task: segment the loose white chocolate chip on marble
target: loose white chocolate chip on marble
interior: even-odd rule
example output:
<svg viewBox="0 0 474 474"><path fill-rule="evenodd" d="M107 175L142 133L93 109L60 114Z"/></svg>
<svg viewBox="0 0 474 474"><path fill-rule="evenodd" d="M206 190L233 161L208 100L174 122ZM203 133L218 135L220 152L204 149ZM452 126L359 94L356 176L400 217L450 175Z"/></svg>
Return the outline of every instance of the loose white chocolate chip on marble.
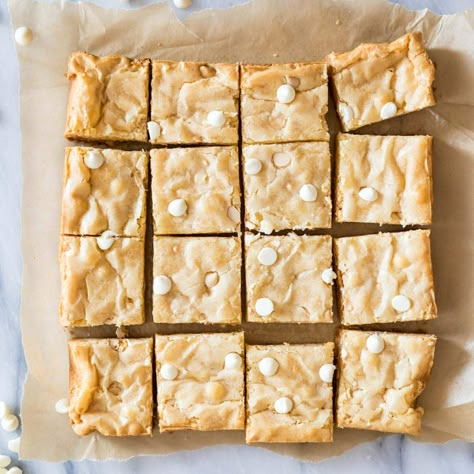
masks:
<svg viewBox="0 0 474 474"><path fill-rule="evenodd" d="M378 197L378 193L374 188L368 187L364 187L358 193L359 197L365 201L372 202L376 201Z"/></svg>
<svg viewBox="0 0 474 474"><path fill-rule="evenodd" d="M1 419L7 415L9 415L11 412L9 408L5 402L1 401L0 402L0 419Z"/></svg>
<svg viewBox="0 0 474 474"><path fill-rule="evenodd" d="M21 437L17 437L8 441L7 445L9 450L16 453L19 453L20 445L21 441Z"/></svg>
<svg viewBox="0 0 474 474"><path fill-rule="evenodd" d="M336 278L337 276L335 272L334 272L332 268L328 268L323 271L321 275L321 279L322 279L324 283L329 284L333 284L333 282Z"/></svg>
<svg viewBox="0 0 474 474"><path fill-rule="evenodd" d="M269 247L263 247L259 252L257 257L259 261L262 265L269 266L273 265L276 262L277 258L277 253L273 248Z"/></svg>
<svg viewBox="0 0 474 474"><path fill-rule="evenodd" d="M299 195L302 200L306 202L312 202L316 201L317 197L317 190L315 186L311 184L305 184L300 188L299 193Z"/></svg>
<svg viewBox="0 0 474 474"><path fill-rule="evenodd" d="M295 88L288 84L283 84L278 88L277 93L277 98L280 103L287 104L292 103L296 96L296 93Z"/></svg>
<svg viewBox="0 0 474 474"><path fill-rule="evenodd" d="M226 369L232 370L239 369L242 365L242 359L240 355L234 352L230 352L232 353L229 353L225 356L224 365Z"/></svg>
<svg viewBox="0 0 474 474"><path fill-rule="evenodd" d="M392 300L392 307L398 312L405 312L409 310L411 306L411 304L410 299L403 295L396 295Z"/></svg>
<svg viewBox="0 0 474 474"><path fill-rule="evenodd" d="M1 455L0 453L0 468L4 468L10 465L11 461L11 459L10 457L6 455Z"/></svg>
<svg viewBox="0 0 474 474"><path fill-rule="evenodd" d="M156 277L155 277L153 281L153 293L156 295L164 295L168 293L171 289L172 285L172 281L171 280L168 276L164 275L160 275Z"/></svg>
<svg viewBox="0 0 474 474"><path fill-rule="evenodd" d="M210 125L216 127L221 127L225 124L226 120L224 113L221 111L219 111L215 110L217 111L212 111L208 113L207 120Z"/></svg>
<svg viewBox="0 0 474 474"><path fill-rule="evenodd" d="M6 468L0 467L0 474L8 474L8 470Z"/></svg>
<svg viewBox="0 0 474 474"><path fill-rule="evenodd" d="M11 414L9 414L2 418L1 423L2 428L6 431L9 432L15 431L18 428L19 424L19 420L15 415Z"/></svg>
<svg viewBox="0 0 474 474"><path fill-rule="evenodd" d="M391 118L395 116L397 112L397 105L393 102L389 102L385 104L384 104L380 111L380 116L383 120Z"/></svg>
<svg viewBox="0 0 474 474"><path fill-rule="evenodd" d="M160 375L163 379L168 380L174 380L178 375L178 369L172 365L167 363L166 363L161 366L160 373Z"/></svg>
<svg viewBox="0 0 474 474"><path fill-rule="evenodd" d="M92 151L88 151L84 159L84 162L88 168L93 169L97 169L101 167L104 162L104 158L101 152L100 152L96 150L90 150Z"/></svg>
<svg viewBox="0 0 474 474"><path fill-rule="evenodd" d="M161 134L161 129L160 125L156 122L152 121L147 122L147 127L150 140L153 141L157 139Z"/></svg>
<svg viewBox="0 0 474 474"><path fill-rule="evenodd" d="M112 231L108 230L106 231L105 231L96 239L98 247L102 250L108 250L113 244L115 240L116 236Z"/></svg>
<svg viewBox="0 0 474 474"><path fill-rule="evenodd" d="M279 366L279 363L273 358L269 357L265 357L258 363L259 371L265 376L271 376L275 375L278 370Z"/></svg>
<svg viewBox="0 0 474 474"><path fill-rule="evenodd" d="M11 467L7 472L7 474L21 474L24 472L19 467L13 466L15 467Z"/></svg>
<svg viewBox="0 0 474 474"><path fill-rule="evenodd" d="M232 222L236 223L240 222L240 213L238 209L234 206L230 206L227 210L227 215Z"/></svg>
<svg viewBox="0 0 474 474"><path fill-rule="evenodd" d="M18 28L15 31L15 41L20 45L24 46L28 45L32 42L33 38L33 33L31 29L23 26Z"/></svg>
<svg viewBox="0 0 474 474"><path fill-rule="evenodd" d="M180 217L187 213L187 204L185 200L183 199L176 199L172 201L171 201L168 206L168 213L175 217Z"/></svg>
<svg viewBox="0 0 474 474"><path fill-rule="evenodd" d="M281 414L285 414L289 413L292 409L293 407L293 403L291 399L287 397L282 397L275 401L274 408L277 413Z"/></svg>
<svg viewBox="0 0 474 474"><path fill-rule="evenodd" d="M68 399L64 398L59 400L58 400L55 405L55 411L60 414L66 414L69 412L69 408Z"/></svg>
<svg viewBox="0 0 474 474"><path fill-rule="evenodd" d="M263 317L269 316L274 310L274 306L272 301L268 298L260 298L256 300L255 309L257 313L257 314Z"/></svg>
<svg viewBox="0 0 474 474"><path fill-rule="evenodd" d="M293 156L290 153L286 152L275 152L272 156L272 161L275 167L279 168L283 168L289 165Z"/></svg>
<svg viewBox="0 0 474 474"><path fill-rule="evenodd" d="M192 4L192 0L173 0L173 2L176 8L180 9L184 9L189 8Z"/></svg>
<svg viewBox="0 0 474 474"><path fill-rule="evenodd" d="M332 364L324 364L324 365L320 367L319 374L320 377L323 382L331 383L332 382L335 369L335 366Z"/></svg>
<svg viewBox="0 0 474 474"><path fill-rule="evenodd" d="M378 354L382 352L383 351L385 346L383 338L380 335L376 334L372 334L367 338L366 343L366 347L369 352L374 354Z"/></svg>
<svg viewBox="0 0 474 474"><path fill-rule="evenodd" d="M354 117L354 113L351 107L346 104L341 104L339 107L339 111L344 123L348 123L352 121Z"/></svg>
<svg viewBox="0 0 474 474"><path fill-rule="evenodd" d="M246 174L251 175L255 175L259 173L262 169L262 165L261 161L255 158L251 158L246 161L245 166L245 170Z"/></svg>
<svg viewBox="0 0 474 474"><path fill-rule="evenodd" d="M217 284L219 281L219 274L216 272L207 272L205 276L205 283L206 287L211 288L212 288L217 285Z"/></svg>

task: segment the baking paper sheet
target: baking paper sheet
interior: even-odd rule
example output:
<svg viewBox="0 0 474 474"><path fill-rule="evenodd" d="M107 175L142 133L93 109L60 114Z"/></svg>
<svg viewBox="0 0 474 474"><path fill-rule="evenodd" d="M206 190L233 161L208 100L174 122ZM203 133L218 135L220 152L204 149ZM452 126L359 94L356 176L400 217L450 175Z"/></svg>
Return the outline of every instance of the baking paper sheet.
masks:
<svg viewBox="0 0 474 474"><path fill-rule="evenodd" d="M375 42L393 40L408 31L422 31L431 57L437 66L436 93L438 104L435 108L392 120L363 130L383 134L430 134L434 136L434 178L435 200L432 245L439 317L436 322L404 325L404 329L437 333L439 337L432 379L420 401L426 410L420 442L443 442L453 439L474 440L474 303L473 299L474 195L474 57L474 12L440 17L427 11L411 12L382 0L293 0L258 0L226 10L206 11L191 15L183 24L176 19L166 2L131 11L102 9L88 4L37 3L30 0L9 0L13 28L26 24L34 30L35 40L29 47L18 47L20 67L23 182L22 244L24 266L21 315L23 342L29 370L22 405L23 436L20 454L22 458L56 461L85 458L111 458L122 459L141 454L163 454L213 445L244 443L244 433L238 432L156 434L151 438L117 439L94 435L80 438L72 433L67 417L55 414L54 403L68 394L67 336L57 322L57 307L60 287L57 260L61 190L65 142L63 138L68 83L65 76L68 54L82 49L100 55L120 53L134 57L146 56L165 59L268 63L273 62L320 60L329 52L349 50L364 41ZM318 342L332 338L333 325L258 325L245 325L247 340L251 342ZM358 444L382 436L378 433L353 430L335 430L335 443L322 445L264 445L268 449L303 459L316 460L336 455ZM334 234L374 232L377 226L335 226ZM149 323L131 332L133 336L177 330ZM80 330L79 335L113 335L114 330ZM201 327L194 325L177 329L200 331ZM336 125L332 110L330 120L334 134Z"/></svg>

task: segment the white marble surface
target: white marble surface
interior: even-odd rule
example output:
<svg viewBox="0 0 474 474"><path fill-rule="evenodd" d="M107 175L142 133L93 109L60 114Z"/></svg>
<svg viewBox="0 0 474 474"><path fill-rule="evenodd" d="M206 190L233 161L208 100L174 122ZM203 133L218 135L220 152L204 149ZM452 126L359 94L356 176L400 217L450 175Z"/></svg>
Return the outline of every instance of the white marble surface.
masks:
<svg viewBox="0 0 474 474"><path fill-rule="evenodd" d="M432 474L444 473L453 474L474 473L474 445L461 442L451 442L444 445L431 445L416 443L402 436L392 436L360 446L342 456L316 464L299 462L261 449L242 446L221 446L194 452L184 452L163 457L142 457L123 462L73 462L57 464L38 462L17 462L15 454L9 452L15 463L23 468L25 473L102 473L117 474L133 472L146 473L159 472L208 474L225 472L229 474L249 472L270 473L328 473L399 474L424 472ZM21 177L18 99L18 72L6 0L0 0L0 221L1 225L0 240L0 345L0 400L5 400L18 413L26 368L20 339L19 312L21 277L20 234L20 203ZM452 13L474 7L474 0L399 0L398 3L414 9L429 8L438 13ZM222 6L243 2L243 0L195 0L195 8L211 5ZM0 454L7 454L6 442L20 433L5 433L0 428ZM119 0L96 0L103 5L125 5ZM135 7L148 3L154 0L131 0L130 6Z"/></svg>

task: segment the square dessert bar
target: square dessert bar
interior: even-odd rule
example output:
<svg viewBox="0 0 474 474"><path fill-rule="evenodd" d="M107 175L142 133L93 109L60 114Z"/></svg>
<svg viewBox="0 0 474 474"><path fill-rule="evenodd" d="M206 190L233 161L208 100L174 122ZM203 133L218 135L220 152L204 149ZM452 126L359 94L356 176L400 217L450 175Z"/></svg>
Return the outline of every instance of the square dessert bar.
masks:
<svg viewBox="0 0 474 474"><path fill-rule="evenodd" d="M155 237L154 244L153 275L153 318L156 323L208 323L239 324L241 320L241 244L240 239L232 237Z"/></svg>
<svg viewBox="0 0 474 474"><path fill-rule="evenodd" d="M331 162L329 144L325 142L312 142L264 145L243 146L245 204L246 210L246 227L251 230L255 230L268 234L274 231L289 229L304 229L327 228L331 227Z"/></svg>
<svg viewBox="0 0 474 474"><path fill-rule="evenodd" d="M423 391L429 379L433 362L436 340L434 335L377 332L368 332L353 330L340 330L336 344L338 349L336 411L337 426L341 428L350 428L416 435L420 433L423 411L421 407L416 408L416 400Z"/></svg>
<svg viewBox="0 0 474 474"><path fill-rule="evenodd" d="M241 65L241 106L242 134L244 143L274 143L296 141L310 141L329 140L329 134L325 116L328 108L328 80L326 63L299 63L264 65Z"/></svg>
<svg viewBox="0 0 474 474"><path fill-rule="evenodd" d="M383 233L361 236L336 238L334 246L338 280L340 318L343 325L350 325L422 320L429 320L437 317L430 249L430 233L427 229L395 233Z"/></svg>
<svg viewBox="0 0 474 474"><path fill-rule="evenodd" d="M431 224L433 194L432 189L431 159L432 153L432 136L377 136L340 134L337 138L336 169L336 206L335 213L337 222L357 222L387 224L418 225Z"/></svg>
<svg viewBox="0 0 474 474"><path fill-rule="evenodd" d="M333 440L333 391L332 382L334 370L334 344L330 342L325 344L246 346L247 393L246 436L247 443L264 442L268 443L329 442Z"/></svg>
<svg viewBox="0 0 474 474"><path fill-rule="evenodd" d="M66 153L62 208L61 233L73 235L100 235L104 232L110 232L117 236L145 237L146 193L148 177L148 156L145 152L79 147L66 148Z"/></svg>
<svg viewBox="0 0 474 474"><path fill-rule="evenodd" d="M245 246L247 301L247 320L254 322L284 322L305 323L332 322L333 293L332 288L333 278L337 277L332 268L332 236L301 236L294 234L283 236L261 236L248 233L245 237Z"/></svg>
<svg viewBox="0 0 474 474"><path fill-rule="evenodd" d="M215 64L195 62L152 61L151 103L151 120L148 124L150 142L156 144L199 144L236 145L238 141L238 104L239 92L238 81L239 73L237 64Z"/></svg>
<svg viewBox="0 0 474 474"><path fill-rule="evenodd" d="M121 326L144 324L144 241L136 238L116 238L108 235L97 237L62 236L59 256L61 283L60 311L60 323L66 327L96 326L107 324Z"/></svg>
<svg viewBox="0 0 474 474"><path fill-rule="evenodd" d="M106 436L128 436L151 435L153 414L153 371L152 366L153 338L144 339L73 339L68 342L70 367L69 372L70 389L69 402L69 415L72 428L77 435L84 436L95 431Z"/></svg>
<svg viewBox="0 0 474 474"><path fill-rule="evenodd" d="M435 74L435 68L423 46L421 32L407 34L391 43L369 44L361 44L352 51L344 53L332 53L326 59L328 64L338 113L343 131L349 131L370 124L435 105L432 85Z"/></svg>
<svg viewBox="0 0 474 474"><path fill-rule="evenodd" d="M149 88L149 77L150 61L146 59L130 59L123 56L115 56L97 57L84 52L75 52L69 58L67 78L70 82L70 87L67 114L65 137L71 139L94 141L147 141L147 127Z"/></svg>
<svg viewBox="0 0 474 474"><path fill-rule="evenodd" d="M155 337L158 419L160 432L182 430L208 431L213 430L243 430L245 425L244 390L244 332L235 333L159 335Z"/></svg>
<svg viewBox="0 0 474 474"><path fill-rule="evenodd" d="M223 147L199 147L151 150L152 197L153 205L154 233L158 235L163 234L196 234L237 232L240 228L240 200L239 161L237 147L227 146Z"/></svg>

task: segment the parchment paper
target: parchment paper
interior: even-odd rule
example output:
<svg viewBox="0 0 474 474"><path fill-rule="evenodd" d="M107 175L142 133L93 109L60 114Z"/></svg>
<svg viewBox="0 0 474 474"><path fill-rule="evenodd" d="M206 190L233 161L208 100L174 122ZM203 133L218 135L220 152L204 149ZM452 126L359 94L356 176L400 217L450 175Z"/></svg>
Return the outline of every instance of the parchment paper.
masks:
<svg viewBox="0 0 474 474"><path fill-rule="evenodd" d="M244 435L240 432L154 434L152 438L118 439L95 436L80 438L73 434L66 417L55 413L54 403L68 393L67 336L58 325L57 306L60 286L57 265L59 222L64 153L63 135L68 84L64 76L69 52L83 49L99 55L119 53L135 57L241 62L273 62L319 60L332 50L341 51L351 49L361 42L393 40L408 31L420 30L437 66L436 95L439 103L435 108L386 122L365 130L374 133L430 134L434 136L434 177L435 203L432 242L439 320L433 323L406 324L402 329L435 332L439 337L432 379L419 403L426 409L420 442L443 442L457 438L474 441L473 270L474 84L474 12L440 17L426 11L411 12L381 0L299 0L259 0L227 10L205 11L188 17L185 24L178 22L166 3L132 11L107 10L88 4L35 3L30 0L9 0L13 27L28 25L34 30L35 40L29 47L17 47L20 62L23 183L22 244L24 266L21 317L23 343L29 370L25 388L22 409L23 432L20 457L54 461L84 458L126 458L141 454L161 454L219 444L244 443ZM255 325L245 325L247 339L252 342L323 341L333 336L334 325ZM353 430L335 430L335 443L322 445L264 445L268 449L303 459L317 460L336 455L358 444L379 437L378 433ZM176 330L149 322L142 328L131 331L133 336ZM352 226L350 233L375 232L378 226ZM114 335L111 330L82 330L79 335ZM338 226L332 231L340 235L348 232L348 227ZM336 123L331 110L330 122L334 134ZM178 330L201 330L199 326L187 326Z"/></svg>

